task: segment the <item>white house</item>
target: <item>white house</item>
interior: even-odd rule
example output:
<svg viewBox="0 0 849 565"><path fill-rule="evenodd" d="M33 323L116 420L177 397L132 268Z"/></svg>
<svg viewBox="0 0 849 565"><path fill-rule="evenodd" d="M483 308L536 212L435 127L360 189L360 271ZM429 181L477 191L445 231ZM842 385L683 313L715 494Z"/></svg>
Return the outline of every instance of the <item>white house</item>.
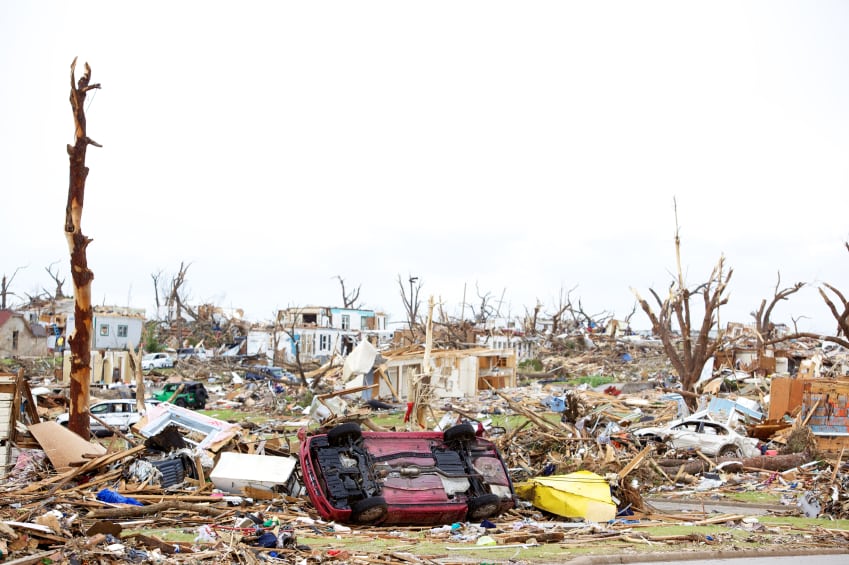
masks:
<svg viewBox="0 0 849 565"><path fill-rule="evenodd" d="M129 364L129 348L137 349L142 338L146 310L130 308L94 306L92 316L91 383L107 385L118 379L124 382L131 382L134 376ZM70 377L70 351L66 348L63 365L63 374L66 379ZM68 320L66 330L69 334L74 331L75 319L73 313Z"/></svg>
<svg viewBox="0 0 849 565"><path fill-rule="evenodd" d="M278 318L284 329L277 332L277 351L283 354L288 362L295 362L296 347L302 361L315 361L323 363L335 355L347 355L362 339L383 334L386 330L386 318L385 314L370 310L312 306L310 307L290 308L279 312Z"/></svg>

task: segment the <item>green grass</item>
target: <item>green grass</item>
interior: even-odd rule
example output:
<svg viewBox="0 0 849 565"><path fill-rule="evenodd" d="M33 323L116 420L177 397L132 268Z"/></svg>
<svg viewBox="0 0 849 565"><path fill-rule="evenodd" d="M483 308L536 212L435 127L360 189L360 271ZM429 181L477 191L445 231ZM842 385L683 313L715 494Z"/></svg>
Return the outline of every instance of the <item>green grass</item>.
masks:
<svg viewBox="0 0 849 565"><path fill-rule="evenodd" d="M250 421L254 423L261 424L273 419L269 414L250 412L239 409L214 409L212 410L198 410L199 413L221 420L229 422L237 422Z"/></svg>
<svg viewBox="0 0 849 565"><path fill-rule="evenodd" d="M185 528L163 528L151 529L129 530L122 532L122 536L126 537L134 533L157 538L166 542L184 542L193 543L198 534L197 527L193 529Z"/></svg>
<svg viewBox="0 0 849 565"><path fill-rule="evenodd" d="M742 491L740 492L727 492L723 494L725 498L736 501L763 504L779 504L781 497L781 493L776 492L758 491Z"/></svg>
<svg viewBox="0 0 849 565"><path fill-rule="evenodd" d="M677 524L664 524L638 523L619 532L631 540L612 538L577 542L567 529L563 541L523 547L507 547L477 546L473 543L432 536L429 527L400 529L389 527L358 530L354 525L351 532L334 535L327 527L327 535L304 534L304 530L299 531L297 543L318 552L336 549L348 551L353 555L362 554L373 555L391 552L407 553L431 558L447 556L469 562L488 563L518 560L528 563L554 563L585 555L690 551L696 548L704 550L760 550L774 546L779 539L786 540L788 534L809 532L821 528L849 531L849 520L831 520L794 517L758 516L759 523L768 527L753 533L738 523L730 527L723 524L692 526ZM127 530L124 535L137 532L169 542L193 542L197 534L198 527ZM712 544L696 541L654 541L650 539L665 536L688 536L693 534L715 540ZM533 532L527 532L527 537L533 537Z"/></svg>
<svg viewBox="0 0 849 565"><path fill-rule="evenodd" d="M541 361L537 359L527 359L519 362L518 368L522 371L527 372L543 372L543 365Z"/></svg>
<svg viewBox="0 0 849 565"><path fill-rule="evenodd" d="M602 375L587 375L585 376L568 380L567 384L574 386L578 386L586 384L591 388L594 388L606 384L612 383L616 381L615 377Z"/></svg>
<svg viewBox="0 0 849 565"><path fill-rule="evenodd" d="M777 526L786 526L790 528L809 529L816 527L839 530L849 531L849 520L845 519L841 520L832 520L821 518L788 517L776 516L758 516L758 521L763 524L767 524Z"/></svg>

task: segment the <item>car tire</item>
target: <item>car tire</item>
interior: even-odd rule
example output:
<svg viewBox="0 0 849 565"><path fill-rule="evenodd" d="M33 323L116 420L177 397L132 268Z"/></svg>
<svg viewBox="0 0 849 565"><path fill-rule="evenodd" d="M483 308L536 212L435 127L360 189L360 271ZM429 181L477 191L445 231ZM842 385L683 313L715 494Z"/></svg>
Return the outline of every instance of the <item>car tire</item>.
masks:
<svg viewBox="0 0 849 565"><path fill-rule="evenodd" d="M742 453L740 448L736 446L732 445L727 445L722 447L718 454L718 457L727 457L742 458Z"/></svg>
<svg viewBox="0 0 849 565"><path fill-rule="evenodd" d="M443 432L443 439L446 443L450 443L460 441L471 441L475 439L476 431L473 425L469 423L463 423L450 427Z"/></svg>
<svg viewBox="0 0 849 565"><path fill-rule="evenodd" d="M336 447L355 442L362 436L362 431L358 423L352 422L347 422L337 426L328 431L327 438L329 444Z"/></svg>
<svg viewBox="0 0 849 565"><path fill-rule="evenodd" d="M354 502L351 506L352 513L351 515L352 521L361 524L376 524L384 520L388 513L388 506L384 497L371 497Z"/></svg>
<svg viewBox="0 0 849 565"><path fill-rule="evenodd" d="M487 494L468 500L467 520L471 522L479 521L491 517L497 513L501 505L501 500L499 496L494 494Z"/></svg>
<svg viewBox="0 0 849 565"><path fill-rule="evenodd" d="M177 398L174 402L175 405L181 407L185 408L188 406L187 405L186 401L182 398Z"/></svg>
<svg viewBox="0 0 849 565"><path fill-rule="evenodd" d="M654 448L654 452L658 455L663 455L668 449L667 445L662 438L652 435L641 438L640 443L643 447L651 446Z"/></svg>

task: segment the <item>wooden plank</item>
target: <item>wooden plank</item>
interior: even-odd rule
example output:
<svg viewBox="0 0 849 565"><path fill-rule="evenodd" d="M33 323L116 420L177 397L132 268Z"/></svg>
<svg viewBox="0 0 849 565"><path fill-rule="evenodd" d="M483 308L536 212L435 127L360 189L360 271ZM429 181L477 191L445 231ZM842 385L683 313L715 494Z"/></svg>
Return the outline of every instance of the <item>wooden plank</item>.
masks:
<svg viewBox="0 0 849 565"><path fill-rule="evenodd" d="M33 554L9 561L4 561L3 565L30 565L42 562L44 559L55 556L58 554L61 555L60 550L53 549Z"/></svg>
<svg viewBox="0 0 849 565"><path fill-rule="evenodd" d="M844 452L846 446L842 447L835 463L833 471L830 480L830 484L834 484L835 479L839 469Z"/></svg>
<svg viewBox="0 0 849 565"><path fill-rule="evenodd" d="M635 468L640 464L648 453L653 447L649 445L644 448L623 468L619 471L618 475L620 479L625 477Z"/></svg>
<svg viewBox="0 0 849 565"><path fill-rule="evenodd" d="M38 423L40 422L40 418L37 412L36 404L31 392L28 381L24 377L23 369L20 369L18 373L17 382L17 387L21 394L27 402L26 410L32 424Z"/></svg>
<svg viewBox="0 0 849 565"><path fill-rule="evenodd" d="M398 401L400 398L395 388L384 371L384 366L382 365L375 369L375 373L386 385L389 389L392 394L394 400Z"/></svg>

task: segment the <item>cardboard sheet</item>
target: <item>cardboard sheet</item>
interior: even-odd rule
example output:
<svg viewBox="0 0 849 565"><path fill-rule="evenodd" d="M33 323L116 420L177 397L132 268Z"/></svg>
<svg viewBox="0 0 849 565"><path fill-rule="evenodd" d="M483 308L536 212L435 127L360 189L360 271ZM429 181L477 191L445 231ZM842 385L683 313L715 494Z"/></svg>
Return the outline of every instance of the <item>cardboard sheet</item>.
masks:
<svg viewBox="0 0 849 565"><path fill-rule="evenodd" d="M28 426L28 429L41 446L50 461L58 472L65 472L72 468L71 463L80 462L87 462L92 457L98 457L106 453L106 448L101 445L89 442L70 430L53 421L48 421ZM90 457L83 457L88 454Z"/></svg>

